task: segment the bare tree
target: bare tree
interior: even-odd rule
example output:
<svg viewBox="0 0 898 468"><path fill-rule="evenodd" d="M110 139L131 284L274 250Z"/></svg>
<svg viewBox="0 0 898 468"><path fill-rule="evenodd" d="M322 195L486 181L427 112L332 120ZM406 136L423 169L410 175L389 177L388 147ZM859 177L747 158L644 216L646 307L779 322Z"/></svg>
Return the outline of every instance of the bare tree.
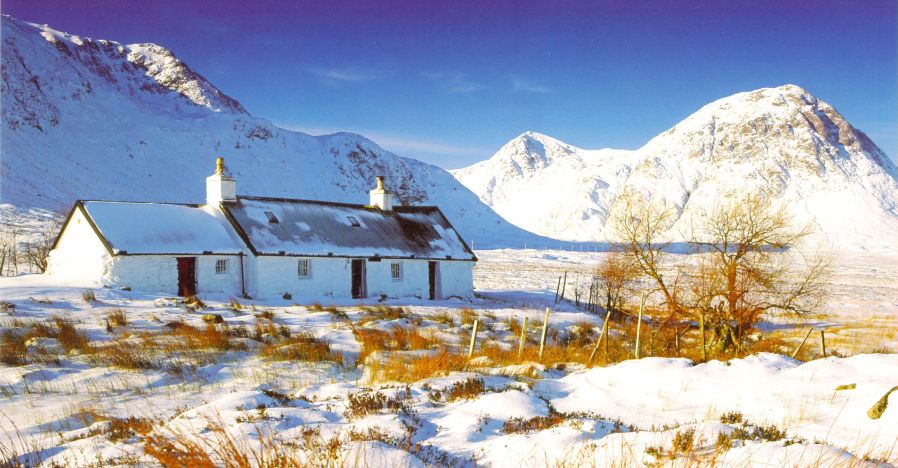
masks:
<svg viewBox="0 0 898 468"><path fill-rule="evenodd" d="M612 223L615 233L636 269L653 282L655 287L662 295L671 319L675 317L680 309L678 300L679 278L679 269L672 280L665 279L661 271L666 258L669 243L661 240L673 223L673 209L667 205L652 201L638 193L628 192L619 197L619 209L612 218Z"/></svg>
<svg viewBox="0 0 898 468"><path fill-rule="evenodd" d="M604 295L605 301L605 310L614 314L619 311L622 306L624 294L629 286L638 278L640 272L630 257L619 251L613 251L597 266L594 272L594 278L598 293Z"/></svg>
<svg viewBox="0 0 898 468"><path fill-rule="evenodd" d="M58 235L63 223L63 218L56 214L42 221L33 234L29 242L25 243L24 248L24 255L33 268L32 271L36 270L42 273L46 271L48 264L49 254Z"/></svg>
<svg viewBox="0 0 898 468"><path fill-rule="evenodd" d="M825 285L830 269L830 258L818 252L810 256L802 256L799 249L811 231L807 228L795 227L793 220L784 208L772 206L763 196L748 196L733 199L720 205L698 223L698 230L693 233L693 242L706 252L693 271L691 284L694 312L702 314L711 336L710 347L719 350L733 348L742 349L746 338L753 330L763 314L773 312L795 315L803 315L812 312L826 297Z"/></svg>

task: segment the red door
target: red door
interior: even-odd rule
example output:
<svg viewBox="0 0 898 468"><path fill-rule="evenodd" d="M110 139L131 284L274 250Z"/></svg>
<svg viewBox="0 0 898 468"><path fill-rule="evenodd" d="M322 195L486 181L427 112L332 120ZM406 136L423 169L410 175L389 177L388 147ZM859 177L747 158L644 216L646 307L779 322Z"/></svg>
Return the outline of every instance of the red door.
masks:
<svg viewBox="0 0 898 468"><path fill-rule="evenodd" d="M183 297L196 296L196 273L195 269L196 261L195 257L177 257L178 277L178 295Z"/></svg>

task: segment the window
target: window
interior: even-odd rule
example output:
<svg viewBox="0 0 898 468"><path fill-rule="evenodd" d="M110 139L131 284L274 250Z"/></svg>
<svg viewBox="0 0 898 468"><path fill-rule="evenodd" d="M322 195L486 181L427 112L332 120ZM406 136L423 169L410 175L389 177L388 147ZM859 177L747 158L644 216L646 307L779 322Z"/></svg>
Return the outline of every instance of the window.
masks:
<svg viewBox="0 0 898 468"><path fill-rule="evenodd" d="M299 259L297 265L297 272L299 278L310 278L311 274L310 267L310 259Z"/></svg>
<svg viewBox="0 0 898 468"><path fill-rule="evenodd" d="M356 218L352 216L348 216L347 218L350 223L353 227L360 227L360 224Z"/></svg>
<svg viewBox="0 0 898 468"><path fill-rule="evenodd" d="M215 273L218 274L224 274L228 272L228 259L217 259L215 265Z"/></svg>
<svg viewBox="0 0 898 468"><path fill-rule="evenodd" d="M398 262L393 262L395 263L391 263L391 277L393 281L401 281L402 277L402 264Z"/></svg>
<svg viewBox="0 0 898 468"><path fill-rule="evenodd" d="M276 224L280 222L274 213L270 211L266 211L264 212L270 224Z"/></svg>

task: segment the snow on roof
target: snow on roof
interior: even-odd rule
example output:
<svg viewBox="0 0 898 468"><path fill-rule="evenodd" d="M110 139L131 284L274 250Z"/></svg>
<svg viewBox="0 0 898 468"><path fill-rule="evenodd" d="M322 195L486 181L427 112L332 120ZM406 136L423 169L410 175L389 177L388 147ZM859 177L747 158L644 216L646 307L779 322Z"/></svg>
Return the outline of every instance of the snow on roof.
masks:
<svg viewBox="0 0 898 468"><path fill-rule="evenodd" d="M239 196L237 203L225 205L226 209L243 231L244 238L259 255L294 255L356 257L393 257L433 259L477 260L474 255L437 207L395 207L391 212L359 205L313 201Z"/></svg>
<svg viewBox="0 0 898 468"><path fill-rule="evenodd" d="M116 255L125 250L128 254L201 254L209 252L220 254L233 254L241 252L245 248L226 218L216 208L203 206L155 203L91 201L80 202L92 221Z"/></svg>

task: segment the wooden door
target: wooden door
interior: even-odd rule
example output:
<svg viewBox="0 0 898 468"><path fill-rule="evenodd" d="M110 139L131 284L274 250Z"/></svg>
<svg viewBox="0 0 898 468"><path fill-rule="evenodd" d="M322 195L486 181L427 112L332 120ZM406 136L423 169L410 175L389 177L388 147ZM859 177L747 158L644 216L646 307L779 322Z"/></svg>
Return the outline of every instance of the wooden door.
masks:
<svg viewBox="0 0 898 468"><path fill-rule="evenodd" d="M361 259L353 259L351 265L351 274L352 284L351 286L352 298L357 299L366 297L365 270L365 260Z"/></svg>
<svg viewBox="0 0 898 468"><path fill-rule="evenodd" d="M429 300L436 300L437 290L436 284L437 280L437 262L433 261L428 262L429 278Z"/></svg>
<svg viewBox="0 0 898 468"><path fill-rule="evenodd" d="M187 297L196 295L196 257L177 257L178 279L178 296Z"/></svg>

